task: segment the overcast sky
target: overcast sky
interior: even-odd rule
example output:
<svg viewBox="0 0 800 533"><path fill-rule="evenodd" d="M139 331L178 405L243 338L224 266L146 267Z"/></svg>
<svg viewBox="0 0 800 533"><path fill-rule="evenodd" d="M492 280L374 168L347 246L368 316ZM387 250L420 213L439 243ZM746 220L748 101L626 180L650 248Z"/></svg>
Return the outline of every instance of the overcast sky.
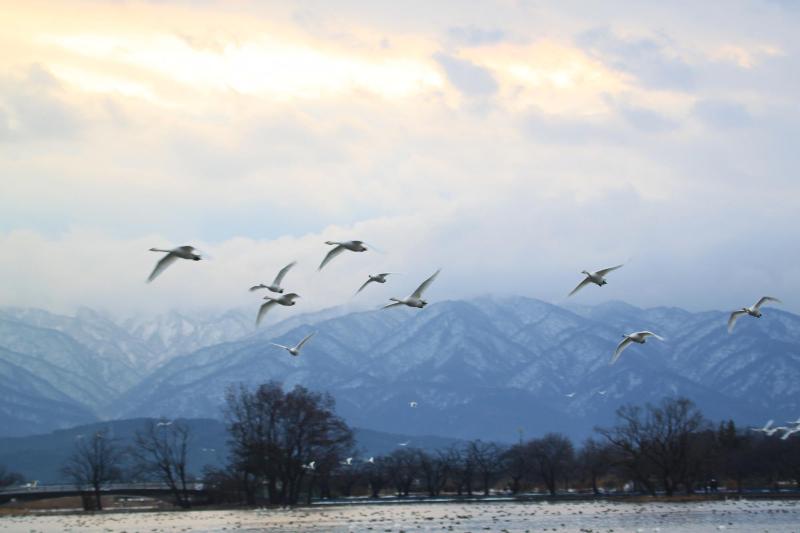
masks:
<svg viewBox="0 0 800 533"><path fill-rule="evenodd" d="M789 310L800 311L800 181L798 177L800 110L800 9L789 1L650 2L418 1L399 2L125 1L0 1L0 303L69 312L82 305L127 313L257 306L259 297L245 291L253 283L270 281L281 265L300 261L285 283L303 296L297 307L308 311L348 301L369 272L400 272L384 286L373 286L356 298L361 305L377 306L390 296L404 296L439 266L444 270L428 294L430 300L518 294L560 303L581 278L580 271L627 263L603 288L589 287L571 299L580 304L616 299L644 306L670 305L694 309L728 309L751 304L763 293L781 297ZM147 248L192 244L212 254L212 261L176 263L151 285L143 283L158 257ZM315 268L327 250L324 240L363 239L384 251L341 255L319 274Z"/></svg>

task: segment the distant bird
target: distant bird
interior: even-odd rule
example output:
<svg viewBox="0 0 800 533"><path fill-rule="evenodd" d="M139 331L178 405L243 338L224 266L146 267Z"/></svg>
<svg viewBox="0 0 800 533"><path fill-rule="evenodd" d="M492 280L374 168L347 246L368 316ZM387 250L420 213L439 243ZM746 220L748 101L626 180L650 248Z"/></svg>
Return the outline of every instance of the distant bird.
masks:
<svg viewBox="0 0 800 533"><path fill-rule="evenodd" d="M615 351L609 363L611 366L617 361L623 351L632 343L644 344L647 338L651 336L656 338L664 342L664 338L656 334L649 331L641 331L624 335L623 334L624 340L620 342Z"/></svg>
<svg viewBox="0 0 800 533"><path fill-rule="evenodd" d="M405 447L409 445L410 443L410 441L408 441L404 442L398 443L399 446Z"/></svg>
<svg viewBox="0 0 800 533"><path fill-rule="evenodd" d="M368 250L364 242L359 240L355 240L351 241L338 242L334 241L326 241L324 244L336 246L328 252L317 269L320 270L334 258L346 250L357 252L363 252Z"/></svg>
<svg viewBox="0 0 800 533"><path fill-rule="evenodd" d="M602 396L605 396L607 393L607 391L605 390L601 391L598 391L598 394Z"/></svg>
<svg viewBox="0 0 800 533"><path fill-rule="evenodd" d="M352 464L353 459L352 457L349 457L339 463L342 465L345 466L351 466Z"/></svg>
<svg viewBox="0 0 800 533"><path fill-rule="evenodd" d="M272 292L281 294L285 291L280 285L284 277L291 268L297 264L295 260L281 269L273 281L270 285L261 284L254 286L249 289L252 292L261 289L266 289Z"/></svg>
<svg viewBox="0 0 800 533"><path fill-rule="evenodd" d="M267 301L260 306L256 321L256 325L259 325L267 311L276 305L289 306L295 305L294 299L299 298L299 295L295 293L288 293L277 298L273 298L269 296L263 297Z"/></svg>
<svg viewBox="0 0 800 533"><path fill-rule="evenodd" d="M374 464L375 460L374 462L374 457L370 457L370 458L366 460L367 463Z"/></svg>
<svg viewBox="0 0 800 533"><path fill-rule="evenodd" d="M787 421L788 425L789 424L800 426L800 417L797 417L799 418L793 421Z"/></svg>
<svg viewBox="0 0 800 533"><path fill-rule="evenodd" d="M204 452L214 452L217 451L213 448L201 448L201 451Z"/></svg>
<svg viewBox="0 0 800 533"><path fill-rule="evenodd" d="M356 292L356 294L360 293L368 284L372 282L381 283L381 284L386 283L386 277L393 273L381 273L374 275L369 275L367 281L362 285L360 287Z"/></svg>
<svg viewBox="0 0 800 533"><path fill-rule="evenodd" d="M752 431L765 433L770 430L771 427L774 421L771 419L761 428L750 428L751 430Z"/></svg>
<svg viewBox="0 0 800 533"><path fill-rule="evenodd" d="M740 317L746 314L757 318L761 318L762 314L760 307L767 302L783 303L778 299L773 297L765 296L758 300L753 306L740 309L731 313L728 322L728 333L732 332L736 322Z"/></svg>
<svg viewBox="0 0 800 533"><path fill-rule="evenodd" d="M316 467L315 466L315 461L312 461L307 464L303 465L301 465L302 468L307 470L314 471Z"/></svg>
<svg viewBox="0 0 800 533"><path fill-rule="evenodd" d="M800 425L793 428L787 428L785 432L781 437L781 440L786 440L792 435L800 432Z"/></svg>
<svg viewBox="0 0 800 533"><path fill-rule="evenodd" d="M776 432L781 431L787 431L791 428L788 428L784 426L778 426L769 429L763 432L769 437L772 437Z"/></svg>
<svg viewBox="0 0 800 533"><path fill-rule="evenodd" d="M161 421L156 424L157 427L163 427L170 426L172 423L172 421Z"/></svg>
<svg viewBox="0 0 800 533"><path fill-rule="evenodd" d="M305 337L298 343L294 346L290 347L275 343L269 343L275 346L287 350L290 354L294 356L298 356L301 349L306 342L312 337L316 334L316 332L312 332Z"/></svg>
<svg viewBox="0 0 800 533"><path fill-rule="evenodd" d="M159 252L164 252L167 254L163 258L159 260L148 278L147 283L151 282L176 260L180 258L189 260L198 261L202 259L202 258L196 251L194 247L186 245L169 250L155 248L151 248L150 251Z"/></svg>
<svg viewBox="0 0 800 533"><path fill-rule="evenodd" d="M571 291L568 296L571 296L587 285L591 283L601 286L607 284L605 277L607 274L624 266L621 264L616 266L599 270L595 272L583 271L581 272L586 275L586 278Z"/></svg>
<svg viewBox="0 0 800 533"><path fill-rule="evenodd" d="M408 403L411 408L417 408L418 406L418 402L414 401L412 401Z"/></svg>
<svg viewBox="0 0 800 533"><path fill-rule="evenodd" d="M572 398L577 394L574 392L567 394L564 395L568 398Z"/></svg>
<svg viewBox="0 0 800 533"><path fill-rule="evenodd" d="M403 305L416 308L423 308L428 302L422 299L422 294L435 279L442 269L439 269L427 279L409 296L403 299L393 298L389 299L395 303L388 304L383 307L383 309Z"/></svg>

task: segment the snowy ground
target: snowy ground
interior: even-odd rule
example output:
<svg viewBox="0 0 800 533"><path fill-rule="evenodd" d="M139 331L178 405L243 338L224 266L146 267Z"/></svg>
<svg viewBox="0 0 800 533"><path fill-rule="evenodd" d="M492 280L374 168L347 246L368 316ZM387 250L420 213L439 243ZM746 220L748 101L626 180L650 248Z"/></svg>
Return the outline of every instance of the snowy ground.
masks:
<svg viewBox="0 0 800 533"><path fill-rule="evenodd" d="M277 510L207 511L173 512L117 513L93 515L0 516L0 532L163 532L204 531L337 532L359 531L390 532L456 531L539 532L545 531L595 533L650 532L654 533L723 531L754 532L800 532L800 501L738 501L693 503L619 503L597 502L565 503L440 503L336 506Z"/></svg>

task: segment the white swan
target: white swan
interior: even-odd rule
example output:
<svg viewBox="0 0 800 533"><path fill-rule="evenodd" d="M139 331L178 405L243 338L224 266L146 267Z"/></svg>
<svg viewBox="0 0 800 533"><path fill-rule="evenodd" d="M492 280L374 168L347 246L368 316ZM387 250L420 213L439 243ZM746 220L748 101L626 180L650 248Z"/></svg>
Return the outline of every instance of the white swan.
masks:
<svg viewBox="0 0 800 533"><path fill-rule="evenodd" d="M612 366L618 359L623 351L632 343L644 344L647 338L651 336L663 341L666 340L662 337L649 331L642 331L624 335L623 334L624 339L618 345L609 363Z"/></svg>
<svg viewBox="0 0 800 533"><path fill-rule="evenodd" d="M315 461L311 461L307 464L301 465L303 469L314 471L316 467L316 463Z"/></svg>
<svg viewBox="0 0 800 533"><path fill-rule="evenodd" d="M746 314L760 319L762 315L760 308L765 302L771 302L782 303L779 299L768 296L764 296L757 301L752 307L745 307L739 310L732 312L728 320L728 333L732 332L736 322L740 317Z"/></svg>
<svg viewBox="0 0 800 533"><path fill-rule="evenodd" d="M603 269L594 272L582 271L582 273L586 275L586 278L580 283L569 293L568 297L571 296L590 283L593 283L599 286L607 284L605 277L607 274L624 266L621 264L616 266Z"/></svg>
<svg viewBox="0 0 800 533"><path fill-rule="evenodd" d="M186 245L175 248L171 250L152 248L148 251L161 252L168 254L159 260L148 278L147 283L151 282L167 268L171 264L176 260L180 258L189 260L198 261L202 259L202 258L196 251L194 247Z"/></svg>
<svg viewBox="0 0 800 533"><path fill-rule="evenodd" d="M393 273L381 273L374 275L368 275L368 280L362 285L360 287L356 292L356 294L360 293L368 284L372 282L381 283L381 284L386 283L386 279L388 275Z"/></svg>
<svg viewBox="0 0 800 533"><path fill-rule="evenodd" d="M316 334L316 332L312 332L305 337L298 343L294 346L286 346L279 344L270 342L271 345L287 350L292 356L298 356L303 345L312 337Z"/></svg>
<svg viewBox="0 0 800 533"><path fill-rule="evenodd" d="M750 428L751 430L752 431L765 433L770 430L771 427L774 421L774 420L770 419L762 428Z"/></svg>
<svg viewBox="0 0 800 533"><path fill-rule="evenodd" d="M299 295L295 293L288 293L277 298L273 298L269 296L263 297L267 301L260 306L256 321L256 325L259 325L268 310L276 305L291 306L295 305L294 299L299 298Z"/></svg>
<svg viewBox="0 0 800 533"><path fill-rule="evenodd" d="M428 302L422 299L422 295L424 292L440 273L441 269L439 269L427 279L409 296L403 299L395 298L391 298L389 299L395 303L388 304L383 307L383 309L403 305L416 308L423 308Z"/></svg>
<svg viewBox="0 0 800 533"><path fill-rule="evenodd" d="M263 288L268 290L272 292L281 294L285 291L280 285L284 277L291 268L297 264L295 260L281 269L273 281L271 285L266 285L262 283L258 285L254 286L249 289L252 292Z"/></svg>
<svg viewBox="0 0 800 533"><path fill-rule="evenodd" d="M352 241L337 242L335 241L326 241L324 244L336 246L328 252L317 269L320 270L334 258L346 250L357 252L364 252L368 250L364 242L359 240L354 240Z"/></svg>

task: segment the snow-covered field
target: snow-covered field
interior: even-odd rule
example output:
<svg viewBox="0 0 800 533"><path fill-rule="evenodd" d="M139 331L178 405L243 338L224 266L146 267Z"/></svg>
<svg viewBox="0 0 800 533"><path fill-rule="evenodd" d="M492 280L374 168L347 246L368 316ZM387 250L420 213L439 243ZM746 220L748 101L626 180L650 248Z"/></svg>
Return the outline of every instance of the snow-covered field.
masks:
<svg viewBox="0 0 800 533"><path fill-rule="evenodd" d="M455 531L539 532L543 531L611 533L638 532L701 532L710 531L769 532L800 532L800 501L744 501L732 500L727 502L675 503L619 503L597 502L565 503L440 503L337 506L275 510L209 511L132 513L117 513L90 515L10 516L0 517L0 531L51 532L164 532L197 531L343 532L356 531L392 532Z"/></svg>

